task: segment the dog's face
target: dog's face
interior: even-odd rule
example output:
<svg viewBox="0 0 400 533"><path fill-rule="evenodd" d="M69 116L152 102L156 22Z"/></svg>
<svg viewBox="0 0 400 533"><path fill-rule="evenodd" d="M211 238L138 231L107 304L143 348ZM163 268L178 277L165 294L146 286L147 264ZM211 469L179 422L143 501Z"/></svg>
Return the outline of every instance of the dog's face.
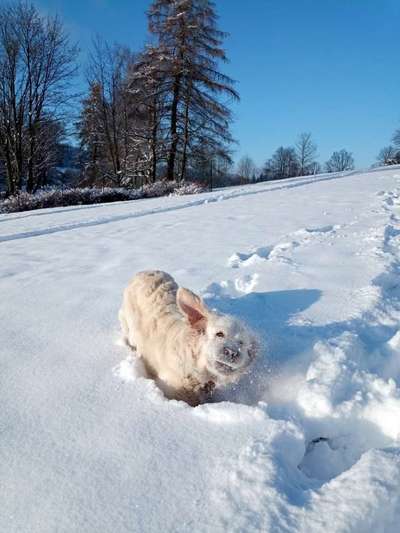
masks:
<svg viewBox="0 0 400 533"><path fill-rule="evenodd" d="M178 289L177 302L180 309L186 316L191 326L199 336L199 362L203 363L212 374L219 376L221 381L227 382L236 380L255 358L258 350L258 343L255 337L238 319L225 315L220 315L207 309L201 299L186 289Z"/></svg>
<svg viewBox="0 0 400 533"><path fill-rule="evenodd" d="M254 359L256 355L257 346L254 336L237 320L228 316L220 316L213 313L209 313L206 327L204 335L206 339L204 347L207 358L209 370L215 373L228 377L235 373L244 371Z"/></svg>

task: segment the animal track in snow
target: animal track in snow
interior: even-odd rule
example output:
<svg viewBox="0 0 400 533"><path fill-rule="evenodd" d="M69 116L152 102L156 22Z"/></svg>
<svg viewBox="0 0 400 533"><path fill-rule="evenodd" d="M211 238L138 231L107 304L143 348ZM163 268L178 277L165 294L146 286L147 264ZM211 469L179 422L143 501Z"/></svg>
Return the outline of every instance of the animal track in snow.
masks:
<svg viewBox="0 0 400 533"><path fill-rule="evenodd" d="M382 191L383 202L383 206L386 211L391 212L393 213L391 218L396 218L397 220L397 216L393 212L400 207L400 192L399 190L395 190L393 191Z"/></svg>
<svg viewBox="0 0 400 533"><path fill-rule="evenodd" d="M342 227L339 225L326 225L326 226L302 228L288 235L286 239L274 245L266 246L253 249L250 253L236 252L228 258L228 265L232 268L237 268L253 266L258 263L262 263L267 260L276 260L289 263L293 261L287 256L292 250L302 245L308 244L312 240L319 237L325 237L334 233Z"/></svg>
<svg viewBox="0 0 400 533"><path fill-rule="evenodd" d="M361 455L354 453L351 445L347 442L348 436L339 436L334 438L321 437L311 440L306 446L306 450L303 458L298 467L307 477L323 481L327 481L336 477L353 466Z"/></svg>
<svg viewBox="0 0 400 533"><path fill-rule="evenodd" d="M311 239L330 235L334 234L337 230L341 228L342 226L338 224L334 225L327 225L315 227L308 227L300 229L292 233L291 235L303 237L303 242L307 242Z"/></svg>
<svg viewBox="0 0 400 533"><path fill-rule="evenodd" d="M341 226L339 225L334 225L336 226L331 225L327 225L325 226L318 227L312 228L305 228L305 231L308 233L326 233L330 232L335 229L337 229Z"/></svg>
<svg viewBox="0 0 400 533"><path fill-rule="evenodd" d="M269 246L257 248L253 251L247 254L238 252L233 254L228 260L228 267L236 268L252 266L258 263L262 263L266 260L271 260L273 259L285 262L290 262L289 258L284 254L301 245L296 241L289 241L280 243L274 246Z"/></svg>

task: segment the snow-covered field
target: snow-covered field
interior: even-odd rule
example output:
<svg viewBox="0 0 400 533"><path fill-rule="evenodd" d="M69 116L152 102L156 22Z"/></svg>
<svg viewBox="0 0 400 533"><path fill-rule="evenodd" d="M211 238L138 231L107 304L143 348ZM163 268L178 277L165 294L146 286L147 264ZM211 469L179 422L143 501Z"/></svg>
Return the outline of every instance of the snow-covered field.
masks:
<svg viewBox="0 0 400 533"><path fill-rule="evenodd" d="M357 174L300 178L187 197L174 197L107 205L48 210L0 216L0 532L8 532L294 532L399 532L400 512L400 167ZM180 402L166 400L125 348L118 345L117 313L123 288L136 271L154 268L168 271L182 284L202 294L210 306L239 316L261 333L265 353L239 387L228 391L214 403L192 408Z"/></svg>

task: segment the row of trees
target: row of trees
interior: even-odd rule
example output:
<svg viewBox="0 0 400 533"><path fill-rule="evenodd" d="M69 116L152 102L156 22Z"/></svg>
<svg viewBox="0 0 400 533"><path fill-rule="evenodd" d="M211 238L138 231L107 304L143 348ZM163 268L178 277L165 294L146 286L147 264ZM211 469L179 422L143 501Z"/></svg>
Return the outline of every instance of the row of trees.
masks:
<svg viewBox="0 0 400 533"><path fill-rule="evenodd" d="M340 172L354 169L354 159L352 154L344 149L333 152L330 158L323 167L316 161L317 153L317 147L313 141L310 133L301 133L294 147L279 147L270 159L268 159L262 172L258 174L263 179L274 179L315 174L323 171L328 172ZM389 165L400 164L400 129L397 129L392 136L392 144L383 148L379 153L377 159L377 165ZM246 161L246 169L252 168L251 173L253 177L257 175L257 170L254 164L247 155L239 163L237 171L240 176L247 176L251 181L250 174L246 175L243 171L242 161Z"/></svg>
<svg viewBox="0 0 400 533"><path fill-rule="evenodd" d="M242 157L238 163L236 174L242 182L255 181L259 179L276 179L315 174L323 171L328 172L340 172L354 169L354 159L351 153L346 150L335 151L323 167L317 162L317 147L313 141L310 133L301 133L294 147L279 147L267 161L263 169L259 170L251 158L247 155ZM390 165L400 164L400 129L397 129L392 136L392 144L382 148L377 157L377 164L385 166Z"/></svg>
<svg viewBox="0 0 400 533"><path fill-rule="evenodd" d="M281 146L274 153L267 161L263 169L259 171L250 156L245 156L238 162L237 169L237 174L243 182L251 181L288 178L298 176L303 176L316 174L323 171L330 172L339 172L354 169L354 160L351 153L343 149L339 151L335 151L322 168L317 159L317 147L312 138L311 133L305 133L300 134L294 146L285 147Z"/></svg>
<svg viewBox="0 0 400 533"><path fill-rule="evenodd" d="M159 177L169 180L179 180L223 172L231 161L230 102L239 98L232 79L220 72L219 65L227 60L222 44L226 35L218 29L214 3L210 0L153 0L148 10L149 44L142 50L134 52L122 45L111 46L99 39L95 41L87 69L88 92L82 101L80 116L72 120L72 101L77 102L72 90L73 78L77 71L78 48L71 41L58 17L43 17L34 6L25 2L0 7L0 174L5 174L8 193L13 195L23 188L31 192L46 183L49 171L55 164L61 141L70 133L66 126L73 123L80 143L83 182L90 185L101 184L133 186L155 181Z"/></svg>
<svg viewBox="0 0 400 533"><path fill-rule="evenodd" d="M148 11L149 44L142 50L135 52L122 45L110 45L100 39L95 40L87 69L87 94L82 97L73 93L73 81L77 71L78 46L72 43L59 18L42 16L34 5L24 2L0 6L0 177L5 176L8 194L14 194L23 188L32 193L48 182L50 172L62 158L62 141L74 133L80 141L79 162L82 183L89 185L137 186L161 178L169 180L213 179L221 185L221 177L231 174L231 148L234 142L230 132L231 114L230 103L239 98L233 80L220 71L220 64L228 61L222 46L226 34L218 30L214 1L209 0L153 0ZM313 174L323 170L317 160L317 148L310 133L302 133L293 147L279 147L260 172L248 156L240 160L237 171L240 180L271 179ZM345 150L333 153L323 168L328 172L348 170L354 167L353 156ZM386 164L400 163L400 129L393 136L393 145L384 148L379 155L379 163ZM79 116L71 117L78 97L81 102Z"/></svg>

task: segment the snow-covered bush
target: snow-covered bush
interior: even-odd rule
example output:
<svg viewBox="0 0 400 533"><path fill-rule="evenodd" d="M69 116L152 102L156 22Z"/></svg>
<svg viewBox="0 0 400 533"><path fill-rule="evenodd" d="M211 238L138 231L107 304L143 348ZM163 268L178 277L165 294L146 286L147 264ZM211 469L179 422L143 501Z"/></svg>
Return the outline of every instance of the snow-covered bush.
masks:
<svg viewBox="0 0 400 533"><path fill-rule="evenodd" d="M46 189L39 191L33 195L26 192L21 192L17 195L0 201L0 212L6 213L73 205L85 205L133 200L144 198L158 197L173 194L173 195L196 194L205 191L205 187L199 184L191 183L181 184L177 182L158 181L152 184L145 185L139 189L109 188L86 188Z"/></svg>
<svg viewBox="0 0 400 533"><path fill-rule="evenodd" d="M183 195L198 194L205 191L207 189L201 184L192 182L190 183L182 184L173 190L176 195Z"/></svg>

